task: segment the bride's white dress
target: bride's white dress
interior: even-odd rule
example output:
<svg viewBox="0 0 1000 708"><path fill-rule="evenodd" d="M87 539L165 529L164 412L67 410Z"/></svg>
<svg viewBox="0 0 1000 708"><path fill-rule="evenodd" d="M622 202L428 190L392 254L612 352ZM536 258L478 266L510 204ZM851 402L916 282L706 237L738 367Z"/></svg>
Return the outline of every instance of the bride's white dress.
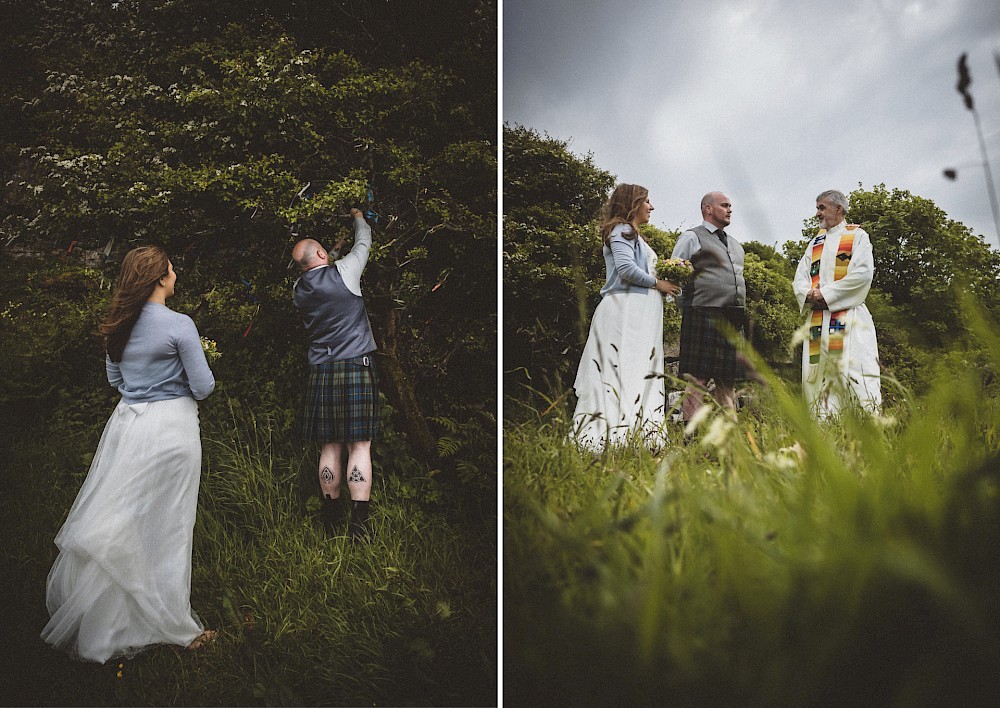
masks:
<svg viewBox="0 0 1000 708"><path fill-rule="evenodd" d="M578 401L574 415L574 436L582 446L594 450L603 449L606 444L620 445L638 438L651 449L659 448L667 442L664 431L665 409L663 347L663 297L659 291L649 287L638 292L608 294L604 297L596 308L574 385ZM655 273L657 254L647 245L650 272Z"/></svg>
<svg viewBox="0 0 1000 708"><path fill-rule="evenodd" d="M48 576L46 601L51 618L41 638L80 659L101 662L117 656L131 656L146 647L162 643L186 646L202 632L203 625L190 606L192 540L200 478L201 452L197 402L191 397L133 404L119 403L108 421L86 479L55 542L60 552Z"/></svg>

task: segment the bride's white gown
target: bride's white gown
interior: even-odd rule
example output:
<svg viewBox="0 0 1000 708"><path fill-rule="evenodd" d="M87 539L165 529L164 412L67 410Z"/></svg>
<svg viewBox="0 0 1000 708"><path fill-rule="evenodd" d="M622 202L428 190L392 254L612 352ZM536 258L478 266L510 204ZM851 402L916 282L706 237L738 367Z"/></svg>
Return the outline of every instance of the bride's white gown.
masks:
<svg viewBox="0 0 1000 708"><path fill-rule="evenodd" d="M574 415L574 436L582 446L594 450L603 449L606 444L619 445L638 438L651 449L660 448L666 441L663 427L665 415L663 344L663 295L650 287L639 292L609 294L602 298L595 312L574 385L578 400ZM647 245L650 273L654 272L658 255Z"/></svg>
<svg viewBox="0 0 1000 708"><path fill-rule="evenodd" d="M200 478L201 452L197 402L187 397L147 403L119 403L107 424L86 479L55 542L60 552L48 576L46 601L51 618L41 638L80 659L105 663L111 657L132 655L148 646L162 643L187 646L204 628L190 605L192 539Z"/></svg>

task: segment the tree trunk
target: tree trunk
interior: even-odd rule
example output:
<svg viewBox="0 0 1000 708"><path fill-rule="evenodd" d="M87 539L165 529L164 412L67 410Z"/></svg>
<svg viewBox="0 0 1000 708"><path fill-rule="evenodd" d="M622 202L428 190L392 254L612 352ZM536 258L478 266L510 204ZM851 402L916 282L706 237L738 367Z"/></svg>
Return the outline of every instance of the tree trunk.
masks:
<svg viewBox="0 0 1000 708"><path fill-rule="evenodd" d="M432 468L438 468L440 463L437 451L437 442L419 406L414 389L404 372L400 360L398 346L397 327L399 311L390 305L384 309L384 318L385 332L380 349L383 355L380 370L386 383L385 392L390 401L401 413L405 421L404 431L418 459Z"/></svg>

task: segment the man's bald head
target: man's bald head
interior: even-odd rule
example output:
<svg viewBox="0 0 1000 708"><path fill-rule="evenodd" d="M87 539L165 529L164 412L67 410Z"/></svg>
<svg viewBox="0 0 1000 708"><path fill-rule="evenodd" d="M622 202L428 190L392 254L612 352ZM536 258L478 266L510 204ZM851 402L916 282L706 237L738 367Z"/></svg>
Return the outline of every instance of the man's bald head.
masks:
<svg viewBox="0 0 1000 708"><path fill-rule="evenodd" d="M297 263L301 271L305 271L320 265L328 265L328 255L319 242L311 238L307 238L299 241L294 245L291 254L292 259Z"/></svg>
<svg viewBox="0 0 1000 708"><path fill-rule="evenodd" d="M726 200L726 196L724 193L717 191L713 191L704 195L701 201L701 208L703 209L707 206L711 206L721 200Z"/></svg>
<svg viewBox="0 0 1000 708"><path fill-rule="evenodd" d="M731 223L731 216L732 206L728 197L725 193L717 191L707 193L702 199L701 204L702 215L705 220L719 228L723 228L727 226Z"/></svg>

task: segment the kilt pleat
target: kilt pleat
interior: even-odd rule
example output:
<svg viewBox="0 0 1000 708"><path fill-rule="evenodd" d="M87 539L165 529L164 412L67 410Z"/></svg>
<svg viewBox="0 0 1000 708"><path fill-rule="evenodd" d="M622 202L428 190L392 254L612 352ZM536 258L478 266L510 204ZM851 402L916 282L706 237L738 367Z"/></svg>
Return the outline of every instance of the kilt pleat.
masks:
<svg viewBox="0 0 1000 708"><path fill-rule="evenodd" d="M687 373L702 378L713 378L726 381L745 380L748 376L746 361L718 327L716 323L722 321L728 322L736 331L745 337L746 325L745 309L739 308L693 307L683 307L680 340L679 373Z"/></svg>
<svg viewBox="0 0 1000 708"><path fill-rule="evenodd" d="M339 361L310 365L310 372L297 429L300 435L308 440L321 443L366 441L378 439L381 408L376 371L373 358L368 356L368 366L353 360Z"/></svg>

